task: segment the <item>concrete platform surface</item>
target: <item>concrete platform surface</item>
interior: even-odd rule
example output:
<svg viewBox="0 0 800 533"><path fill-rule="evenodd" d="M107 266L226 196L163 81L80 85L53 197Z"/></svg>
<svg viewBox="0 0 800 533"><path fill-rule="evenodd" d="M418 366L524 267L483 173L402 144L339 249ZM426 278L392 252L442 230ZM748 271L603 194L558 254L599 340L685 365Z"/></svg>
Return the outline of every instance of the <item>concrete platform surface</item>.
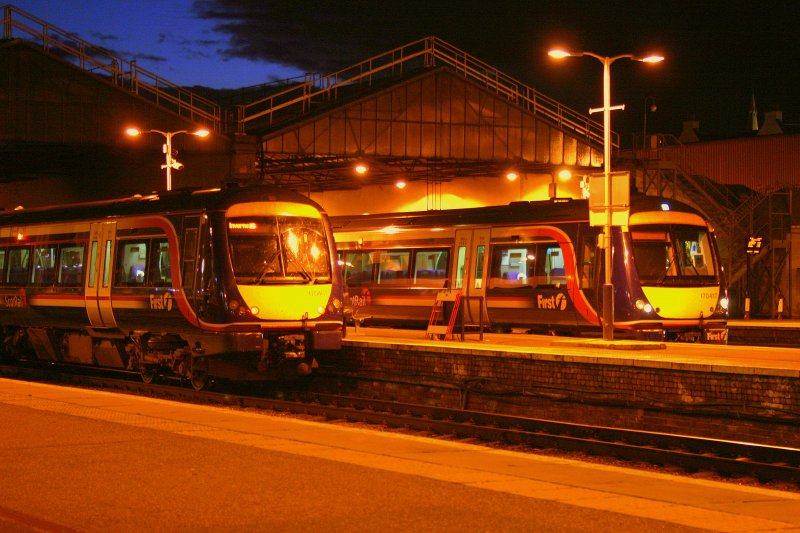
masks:
<svg viewBox="0 0 800 533"><path fill-rule="evenodd" d="M459 531L759 531L800 532L800 493L753 487L489 448L484 446L229 409L191 405L119 394L0 379L0 531Z"/></svg>
<svg viewBox="0 0 800 533"><path fill-rule="evenodd" d="M489 333L484 335L481 341L477 333L467 333L463 342L458 335L444 340L428 338L424 330L407 330L373 327L348 328L345 343L372 345L423 346L437 350L453 352L468 351L484 355L498 354L514 357L526 357L548 360L586 362L612 361L616 364L622 364L691 370L752 374L756 372L763 374L798 378L800 374L800 349L796 348L680 343L667 343L621 340L605 341L601 339L558 337L520 333L503 334Z"/></svg>

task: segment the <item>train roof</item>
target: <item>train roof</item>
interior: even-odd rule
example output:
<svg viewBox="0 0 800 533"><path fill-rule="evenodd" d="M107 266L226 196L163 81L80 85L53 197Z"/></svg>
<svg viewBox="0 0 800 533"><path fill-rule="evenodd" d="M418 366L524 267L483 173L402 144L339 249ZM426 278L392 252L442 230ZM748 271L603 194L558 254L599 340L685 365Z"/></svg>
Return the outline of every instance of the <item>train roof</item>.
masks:
<svg viewBox="0 0 800 533"><path fill-rule="evenodd" d="M165 214L204 211L223 210L235 203L258 201L289 201L311 205L324 212L316 202L294 191L264 185L234 186L218 189L180 189L167 192L155 192L150 194L90 202L23 209L0 213L0 226L105 218L147 214Z"/></svg>
<svg viewBox="0 0 800 533"><path fill-rule="evenodd" d="M455 226L473 224L521 223L534 221L544 223L586 222L589 218L589 205L587 200L567 199L540 201L519 201L504 205L446 210L372 214L352 216L340 216L332 217L333 231L351 231L391 225L401 227ZM661 211L663 203L668 202L672 211L690 212L705 218L700 212L685 204L673 200L641 195L631 195L631 213L650 211Z"/></svg>

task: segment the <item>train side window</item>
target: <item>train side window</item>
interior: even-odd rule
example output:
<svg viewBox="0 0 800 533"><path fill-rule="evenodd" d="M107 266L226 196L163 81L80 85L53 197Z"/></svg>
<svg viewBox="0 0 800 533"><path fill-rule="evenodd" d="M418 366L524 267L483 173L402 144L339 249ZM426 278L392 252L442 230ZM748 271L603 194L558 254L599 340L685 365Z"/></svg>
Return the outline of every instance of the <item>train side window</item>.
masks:
<svg viewBox="0 0 800 533"><path fill-rule="evenodd" d="M115 286L144 286L146 281L147 247L147 241L120 241L117 250L117 254L114 281Z"/></svg>
<svg viewBox="0 0 800 533"><path fill-rule="evenodd" d="M171 269L171 261L168 239L153 239L151 246L151 253L149 254L151 263L150 266L149 285L158 287L171 286L172 282Z"/></svg>
<svg viewBox="0 0 800 533"><path fill-rule="evenodd" d="M6 281L10 284L15 285L24 285L27 283L30 257L30 248L10 248L8 254L8 263L9 263Z"/></svg>
<svg viewBox="0 0 800 533"><path fill-rule="evenodd" d="M83 280L84 245L68 244L70 245L61 245L60 250L58 277L58 284L65 286L77 286L81 284Z"/></svg>
<svg viewBox="0 0 800 533"><path fill-rule="evenodd" d="M5 283L6 278L3 274L5 273L6 259L6 250L4 249L0 249L0 283Z"/></svg>
<svg viewBox="0 0 800 533"><path fill-rule="evenodd" d="M482 288L484 272L485 245L479 245L477 248L475 266L475 272L474 289L480 289Z"/></svg>
<svg viewBox="0 0 800 533"><path fill-rule="evenodd" d="M410 251L404 251L390 250L381 252L379 257L378 284L383 285L404 285L410 283L409 274Z"/></svg>
<svg viewBox="0 0 800 533"><path fill-rule="evenodd" d="M537 261L536 250L536 245L515 244L493 246L491 254L491 269L489 283L489 288L511 288L531 286L536 284L533 278Z"/></svg>
<svg viewBox="0 0 800 533"><path fill-rule="evenodd" d="M443 250L417 250L415 253L413 275L412 273L413 284L417 286L437 288L444 288L447 278L448 250Z"/></svg>
<svg viewBox="0 0 800 533"><path fill-rule="evenodd" d="M537 255L539 259L536 264L536 268L534 273L535 279L534 286L558 286L566 284L566 277L563 253L560 246L556 243L537 244Z"/></svg>
<svg viewBox="0 0 800 533"><path fill-rule="evenodd" d="M583 252L581 258L581 268L579 273L580 279L580 287L583 289L593 288L595 255L596 249L596 240L587 235L584 238Z"/></svg>
<svg viewBox="0 0 800 533"><path fill-rule="evenodd" d="M96 275L96 265L98 245L98 241L92 241L90 250L89 271L89 279L88 286L91 288L95 287Z"/></svg>
<svg viewBox="0 0 800 533"><path fill-rule="evenodd" d="M467 250L465 246L459 246L457 254L456 271L456 276L454 282L454 289L459 289L463 288L463 283L465 275L466 261L466 252Z"/></svg>
<svg viewBox="0 0 800 533"><path fill-rule="evenodd" d="M345 252L342 268L343 278L347 286L359 286L372 283L373 279L373 264L371 260L371 254L368 252L357 251L355 252Z"/></svg>
<svg viewBox="0 0 800 533"><path fill-rule="evenodd" d="M42 286L53 285L55 278L56 250L56 245L38 245L33 248L32 266L31 281L33 285Z"/></svg>
<svg viewBox="0 0 800 533"><path fill-rule="evenodd" d="M198 228L200 221L200 217L193 215L184 217L183 247L181 256L182 260L182 281L184 289L191 290L194 285L195 277L197 270L196 262L198 251Z"/></svg>

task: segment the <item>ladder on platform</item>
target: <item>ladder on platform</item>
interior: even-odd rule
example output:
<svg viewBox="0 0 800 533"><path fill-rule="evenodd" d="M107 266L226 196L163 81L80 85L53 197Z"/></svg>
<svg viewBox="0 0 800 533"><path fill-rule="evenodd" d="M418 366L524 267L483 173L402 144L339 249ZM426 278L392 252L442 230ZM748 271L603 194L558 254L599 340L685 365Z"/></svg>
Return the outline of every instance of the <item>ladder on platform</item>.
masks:
<svg viewBox="0 0 800 533"><path fill-rule="evenodd" d="M457 318L462 297L462 290L454 290L446 289L438 292L432 308L427 330L428 337L432 339L437 337L443 340L449 336L452 337L456 319Z"/></svg>

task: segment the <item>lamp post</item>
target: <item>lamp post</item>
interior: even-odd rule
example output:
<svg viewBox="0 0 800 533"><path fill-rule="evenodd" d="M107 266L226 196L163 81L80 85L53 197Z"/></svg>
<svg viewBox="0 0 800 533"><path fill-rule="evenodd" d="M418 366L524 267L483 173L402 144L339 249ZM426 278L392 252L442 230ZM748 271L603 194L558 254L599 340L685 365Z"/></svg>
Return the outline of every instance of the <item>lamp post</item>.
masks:
<svg viewBox="0 0 800 533"><path fill-rule="evenodd" d="M172 186L172 177L171 173L172 169L180 170L184 165L176 160L172 156L172 137L176 135L185 133L203 138L208 136L210 132L204 129L200 129L193 132L183 130L172 132L167 132L153 129L149 130L140 130L137 128L131 127L126 130L126 134L130 136L137 136L148 133L156 133L165 137L166 142L163 146L163 151L165 155L165 164L161 165L161 169L166 169L166 190L171 192Z"/></svg>
<svg viewBox="0 0 800 533"><path fill-rule="evenodd" d="M644 108L643 131L643 155L647 155L649 160L649 154L647 138L646 132L647 130L647 115L648 111L655 112L657 109L654 96L646 96L644 103ZM648 108L648 101L650 102L650 106Z"/></svg>
<svg viewBox="0 0 800 533"><path fill-rule="evenodd" d="M590 109L590 114L596 112L603 111L604 133L604 189L605 217L603 245L605 249L604 260L603 310L602 315L603 336L604 340L613 340L613 298L614 294L611 276L612 264L612 244L611 240L612 212L611 153L611 117L609 113L613 110L624 109L624 104L612 107L610 103L611 98L610 65L616 61L622 59L629 59L649 63L656 63L664 60L664 56L655 56L638 57L631 54L626 54L610 57L598 55L591 52L570 52L554 48L547 53L552 57L558 59L569 57L589 56L599 60L603 65L603 107Z"/></svg>

